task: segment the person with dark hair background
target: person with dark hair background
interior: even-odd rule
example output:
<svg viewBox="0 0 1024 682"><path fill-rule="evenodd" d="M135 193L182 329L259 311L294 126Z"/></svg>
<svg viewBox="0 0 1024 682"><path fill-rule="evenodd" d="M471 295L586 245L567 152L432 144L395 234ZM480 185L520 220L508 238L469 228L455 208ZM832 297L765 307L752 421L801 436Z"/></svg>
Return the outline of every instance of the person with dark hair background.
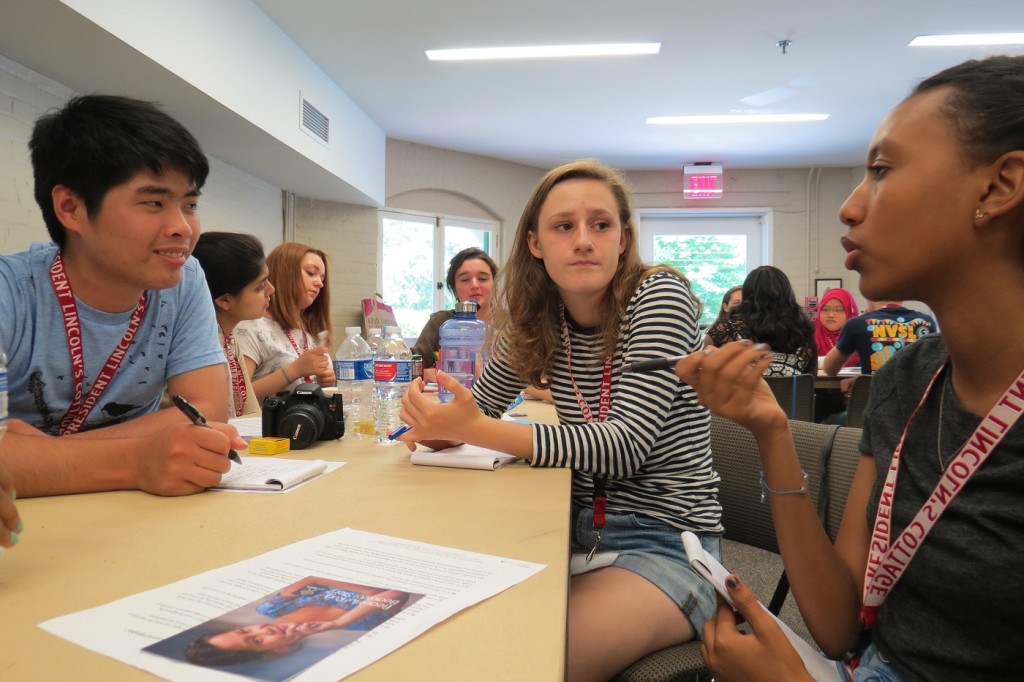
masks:
<svg viewBox="0 0 1024 682"><path fill-rule="evenodd" d="M816 370L817 358L813 325L797 302L788 277L778 268L771 266L760 266L747 275L742 286L742 302L734 314L709 328L707 334L711 341L708 347L717 347L736 340L747 339L768 345L774 354L773 362L765 369L765 376L789 376Z"/></svg>
<svg viewBox="0 0 1024 682"><path fill-rule="evenodd" d="M476 247L469 247L452 256L446 278L446 286L458 302L473 300L478 303L477 318L487 323L490 319L490 305L493 282L499 270L492 258L484 251ZM434 381L435 366L440 346L440 327L453 316L453 310L443 310L432 313L411 350L412 354L420 354L423 358L424 376L425 381Z"/></svg>
<svg viewBox="0 0 1024 682"><path fill-rule="evenodd" d="M228 418L227 383L208 287L197 262L189 257L199 235L198 199L210 167L197 141L183 126L151 103L117 96L91 95L77 97L36 121L29 144L35 180L34 194L53 244L35 244L27 251L0 257L0 343L8 353L9 429L0 446L0 457L13 476L22 497L134 488L162 495L192 494L216 484L229 468L228 449L245 446L234 428L222 423ZM196 428L180 410L159 408L165 390L185 397L208 418L213 429Z"/></svg>
<svg viewBox="0 0 1024 682"><path fill-rule="evenodd" d="M269 307L274 288L271 282L262 244L256 237L247 234L220 232L206 232L201 235L192 254L202 265L214 304L220 340L224 350L229 372L231 410L230 415L235 417L258 415L261 409L252 386L248 368L243 359L233 332L239 322L263 317Z"/></svg>
<svg viewBox="0 0 1024 682"><path fill-rule="evenodd" d="M724 295L722 301L717 318L708 328L709 329L717 324L724 322L736 311L742 302L742 285L737 285L728 289ZM709 336L705 335L704 343L705 347L712 344Z"/></svg>

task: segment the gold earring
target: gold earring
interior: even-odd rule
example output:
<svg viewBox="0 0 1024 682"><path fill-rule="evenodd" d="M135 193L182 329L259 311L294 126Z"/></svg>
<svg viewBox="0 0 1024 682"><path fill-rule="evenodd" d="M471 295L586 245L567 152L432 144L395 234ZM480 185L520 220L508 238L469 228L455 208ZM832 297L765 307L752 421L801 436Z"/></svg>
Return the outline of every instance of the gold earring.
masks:
<svg viewBox="0 0 1024 682"><path fill-rule="evenodd" d="M978 221L984 218L984 217L987 213L986 212L981 210L982 209L978 209L975 214L974 217L974 221Z"/></svg>

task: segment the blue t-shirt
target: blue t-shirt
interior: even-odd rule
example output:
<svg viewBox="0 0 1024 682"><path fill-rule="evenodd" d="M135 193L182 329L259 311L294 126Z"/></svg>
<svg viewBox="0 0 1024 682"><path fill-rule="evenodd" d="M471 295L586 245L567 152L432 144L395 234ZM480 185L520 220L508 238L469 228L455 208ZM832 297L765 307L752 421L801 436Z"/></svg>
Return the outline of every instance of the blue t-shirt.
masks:
<svg viewBox="0 0 1024 682"><path fill-rule="evenodd" d="M75 393L63 316L48 272L58 251L54 244L33 244L28 251L0 257L0 342L8 353L9 416L23 420L45 432L55 435ZM204 275L196 259L187 260L180 283L168 289L147 291L147 309L128 351L104 393L90 413L81 430L113 425L157 410L168 378L199 368L226 362L218 339L215 312ZM81 327L85 367L84 396L128 327L134 309L119 313L108 313L92 308L76 298Z"/></svg>
<svg viewBox="0 0 1024 682"><path fill-rule="evenodd" d="M879 369L898 350L937 330L936 323L931 316L899 306L892 306L879 309L847 320L841 330L835 346L840 352L848 355L855 352L859 355L862 374L870 374Z"/></svg>

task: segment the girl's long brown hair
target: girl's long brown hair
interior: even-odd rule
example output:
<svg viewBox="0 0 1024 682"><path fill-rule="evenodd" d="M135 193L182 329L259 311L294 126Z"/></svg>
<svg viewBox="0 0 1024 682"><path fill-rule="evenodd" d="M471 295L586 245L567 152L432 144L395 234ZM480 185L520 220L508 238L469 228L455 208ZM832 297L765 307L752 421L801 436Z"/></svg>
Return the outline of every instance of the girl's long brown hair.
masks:
<svg viewBox="0 0 1024 682"><path fill-rule="evenodd" d="M332 327L330 315L330 287L328 258L324 252L301 243L285 242L276 247L267 258L270 282L274 285L275 291L271 299L269 312L272 318L285 329L303 329L315 337L322 331L328 332L328 347L332 342ZM305 294L301 269L302 258L308 253L314 253L323 260L325 268L323 287L313 303L307 309L302 309L300 303Z"/></svg>
<svg viewBox="0 0 1024 682"><path fill-rule="evenodd" d="M534 257L528 248L528 233L537 231L540 209L553 188L561 182L576 179L590 179L602 182L608 186L616 200L621 226L626 238L626 248L619 257L618 266L602 302L605 312L599 327L603 342L600 360L613 354L619 338L627 304L642 280L657 271L671 271L689 286L687 279L668 265L648 266L640 260L636 237L636 228L630 190L626 181L619 172L595 160L587 159L569 163L549 171L538 184L525 207L518 225L510 256L498 276L492 301L492 335L501 342L494 349L523 380L539 386L550 372L557 350L561 345L560 296L541 259Z"/></svg>

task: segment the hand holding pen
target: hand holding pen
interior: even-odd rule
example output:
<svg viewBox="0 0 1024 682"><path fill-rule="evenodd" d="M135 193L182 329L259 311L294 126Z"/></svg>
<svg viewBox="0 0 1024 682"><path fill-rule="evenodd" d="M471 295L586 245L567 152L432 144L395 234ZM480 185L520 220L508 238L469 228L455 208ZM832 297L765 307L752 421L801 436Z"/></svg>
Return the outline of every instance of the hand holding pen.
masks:
<svg viewBox="0 0 1024 682"><path fill-rule="evenodd" d="M190 403L183 397L179 395L172 395L172 402L185 414L194 425L208 428L212 428L208 423L204 416ZM239 464L243 464L241 458L234 449L229 449L228 456L231 460Z"/></svg>

